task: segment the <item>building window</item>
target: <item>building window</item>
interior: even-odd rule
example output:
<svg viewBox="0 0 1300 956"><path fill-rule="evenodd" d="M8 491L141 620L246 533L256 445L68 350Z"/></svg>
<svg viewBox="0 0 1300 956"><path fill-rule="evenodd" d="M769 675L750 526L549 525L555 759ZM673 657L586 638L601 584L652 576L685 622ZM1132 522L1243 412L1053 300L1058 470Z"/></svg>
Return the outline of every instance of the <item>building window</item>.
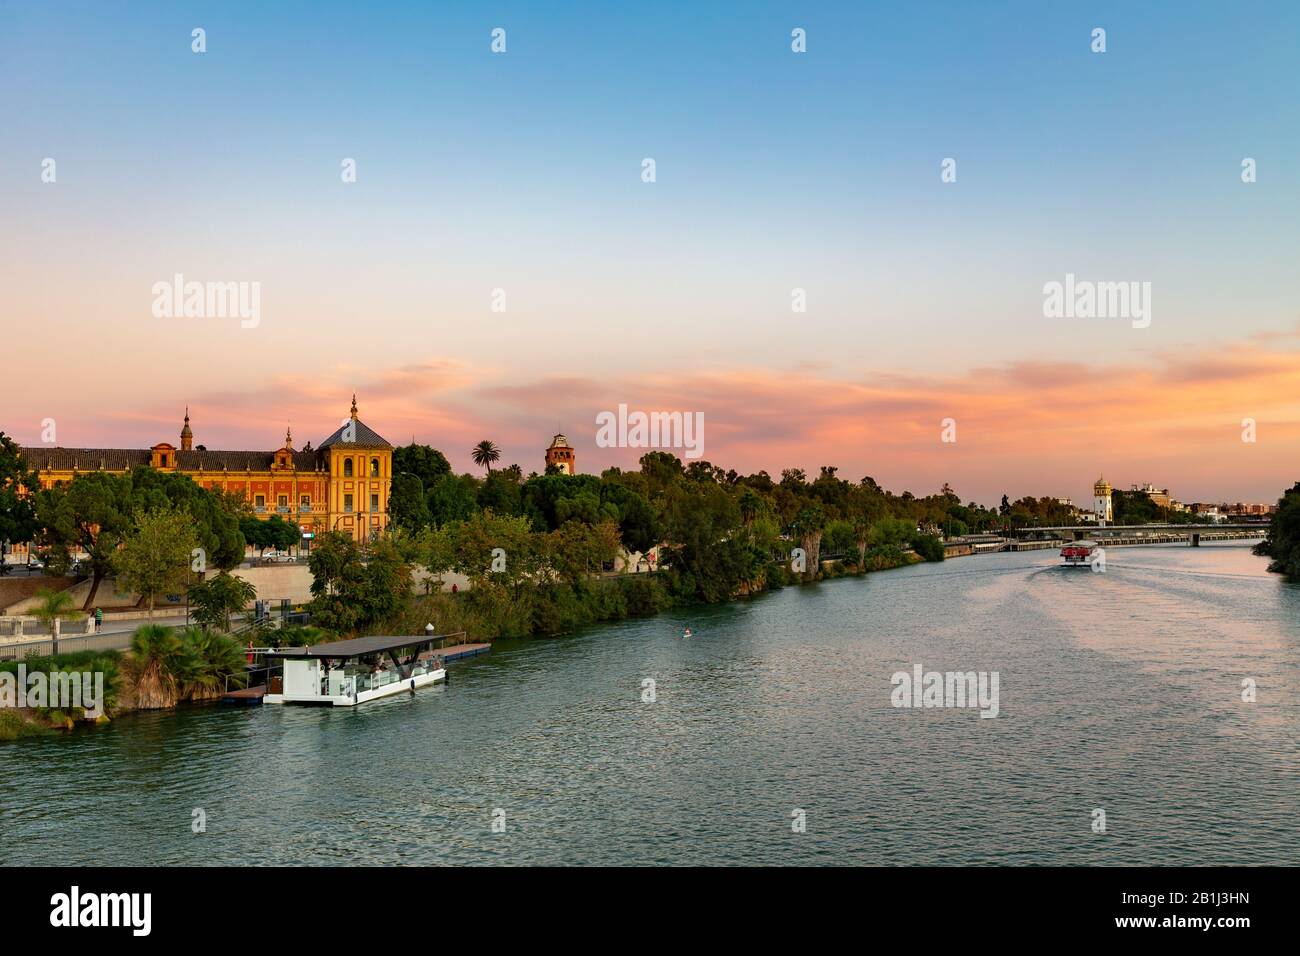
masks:
<svg viewBox="0 0 1300 956"><path fill-rule="evenodd" d="M254 499L254 509L257 513L261 513L265 511L265 495L256 495Z"/></svg>
<svg viewBox="0 0 1300 956"><path fill-rule="evenodd" d="M277 510L282 513L289 513L288 499L288 495L279 495L277 501Z"/></svg>
<svg viewBox="0 0 1300 956"><path fill-rule="evenodd" d="M346 494L343 496L344 500L344 511L350 514L353 510L353 494Z"/></svg>
<svg viewBox="0 0 1300 956"><path fill-rule="evenodd" d="M370 494L370 511L373 513L378 513L379 509L379 496L376 494Z"/></svg>
<svg viewBox="0 0 1300 956"><path fill-rule="evenodd" d="M300 512L311 513L311 501L310 496L306 495L300 496Z"/></svg>
<svg viewBox="0 0 1300 956"><path fill-rule="evenodd" d="M380 466L378 458L372 458L370 461L370 477L380 477Z"/></svg>
<svg viewBox="0 0 1300 956"><path fill-rule="evenodd" d="M344 458L343 475L346 477L353 477L353 462L351 458Z"/></svg>
<svg viewBox="0 0 1300 956"><path fill-rule="evenodd" d="M168 467L168 455L165 453L160 453L160 467Z"/></svg>

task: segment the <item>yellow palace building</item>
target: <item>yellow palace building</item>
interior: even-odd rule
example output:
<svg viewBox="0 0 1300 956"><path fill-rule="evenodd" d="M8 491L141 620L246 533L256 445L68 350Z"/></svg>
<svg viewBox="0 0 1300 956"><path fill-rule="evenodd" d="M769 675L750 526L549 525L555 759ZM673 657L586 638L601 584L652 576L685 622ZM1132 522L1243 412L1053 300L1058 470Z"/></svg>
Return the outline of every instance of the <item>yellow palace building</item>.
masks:
<svg viewBox="0 0 1300 956"><path fill-rule="evenodd" d="M205 488L244 496L250 502L254 514L264 519L275 515L299 525L305 536L332 530L343 531L363 542L387 528L393 446L359 419L354 395L349 419L315 449L310 444L295 450L291 433L287 430L283 445L274 451L213 451L194 444L187 408L178 446L163 441L147 449L112 449L24 446L21 453L46 489L96 471L120 475L140 466L186 475Z"/></svg>

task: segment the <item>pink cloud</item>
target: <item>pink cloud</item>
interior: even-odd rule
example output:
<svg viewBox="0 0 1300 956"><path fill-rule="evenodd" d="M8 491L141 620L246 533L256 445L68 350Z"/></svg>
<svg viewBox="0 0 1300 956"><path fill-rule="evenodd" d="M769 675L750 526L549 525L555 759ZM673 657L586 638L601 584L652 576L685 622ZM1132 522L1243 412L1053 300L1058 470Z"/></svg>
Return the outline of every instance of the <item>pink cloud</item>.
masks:
<svg viewBox="0 0 1300 956"><path fill-rule="evenodd" d="M289 420L298 444L323 439L346 415L355 389L362 419L396 444L416 440L442 448L458 469L473 470L468 448L485 437L503 446L503 461L539 471L552 433L562 429L577 447L581 471L634 466L642 450L596 448L595 415L625 402L632 410L704 412L706 459L743 472L837 465L845 478L870 474L890 488L929 492L948 480L964 497L993 501L1002 494L1072 494L1082 499L1099 471L1122 484L1148 480L1168 486L1179 499L1273 499L1298 476L1300 351L1271 342L1158 354L1110 364L1018 361L944 377L885 370L848 380L831 378L806 364L787 369L717 367L683 374L592 377L545 375L521 381L504 372L431 357L368 373L345 367L277 377L258 390L202 393L189 399L196 439L210 447L274 448ZM86 409L74 436L60 434L61 444L148 446L157 440L174 440L185 399L178 396L127 411ZM941 422L948 417L957 422L957 443L940 442ZM1244 417L1257 420L1258 443L1239 440ZM19 441L35 441L39 435L18 432Z"/></svg>

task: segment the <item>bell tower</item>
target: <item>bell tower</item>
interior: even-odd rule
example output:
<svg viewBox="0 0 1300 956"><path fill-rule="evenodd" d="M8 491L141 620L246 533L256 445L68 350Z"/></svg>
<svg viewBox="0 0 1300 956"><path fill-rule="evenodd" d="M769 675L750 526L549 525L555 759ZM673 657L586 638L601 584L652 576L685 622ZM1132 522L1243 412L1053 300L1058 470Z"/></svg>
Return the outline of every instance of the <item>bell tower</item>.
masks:
<svg viewBox="0 0 1300 956"><path fill-rule="evenodd" d="M188 451L192 450L193 436L190 424L190 419L188 413L188 408L186 405L183 426L180 434L181 446L181 450Z"/></svg>
<svg viewBox="0 0 1300 956"><path fill-rule="evenodd" d="M572 475L576 474L576 460L575 451L563 434L556 434L546 452L546 466L555 465L561 474Z"/></svg>
<svg viewBox="0 0 1300 956"><path fill-rule="evenodd" d="M1112 486L1102 476L1094 483L1094 510L1097 516L1098 523L1101 527L1113 520L1112 506Z"/></svg>

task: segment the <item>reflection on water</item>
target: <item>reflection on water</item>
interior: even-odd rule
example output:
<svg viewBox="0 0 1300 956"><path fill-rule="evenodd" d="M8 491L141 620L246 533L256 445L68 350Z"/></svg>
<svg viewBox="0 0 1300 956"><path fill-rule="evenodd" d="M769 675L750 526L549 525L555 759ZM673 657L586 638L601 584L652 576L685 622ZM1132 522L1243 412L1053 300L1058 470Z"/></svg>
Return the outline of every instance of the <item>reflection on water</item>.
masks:
<svg viewBox="0 0 1300 956"><path fill-rule="evenodd" d="M0 862L23 863L15 847L39 847L41 863L733 863L1292 864L1300 857L1297 734L1300 723L1300 588L1284 584L1243 546L1109 549L1106 574L1057 569L1052 552L979 556L780 592L745 603L628 622L561 639L498 645L490 655L451 666L451 683L345 710L210 707L126 717L104 730L0 748ZM1001 717L981 720L975 710L899 710L889 706L890 674L919 662L928 670L999 671ZM1108 833L1091 833L1091 811L1106 810ZM191 813L206 810L208 833L191 834ZM1258 702L1241 702L1241 681L1256 681ZM807 811L807 833L790 831L794 809ZM643 679L656 680L657 702L641 703ZM491 833L493 809L505 810L506 833Z"/></svg>

